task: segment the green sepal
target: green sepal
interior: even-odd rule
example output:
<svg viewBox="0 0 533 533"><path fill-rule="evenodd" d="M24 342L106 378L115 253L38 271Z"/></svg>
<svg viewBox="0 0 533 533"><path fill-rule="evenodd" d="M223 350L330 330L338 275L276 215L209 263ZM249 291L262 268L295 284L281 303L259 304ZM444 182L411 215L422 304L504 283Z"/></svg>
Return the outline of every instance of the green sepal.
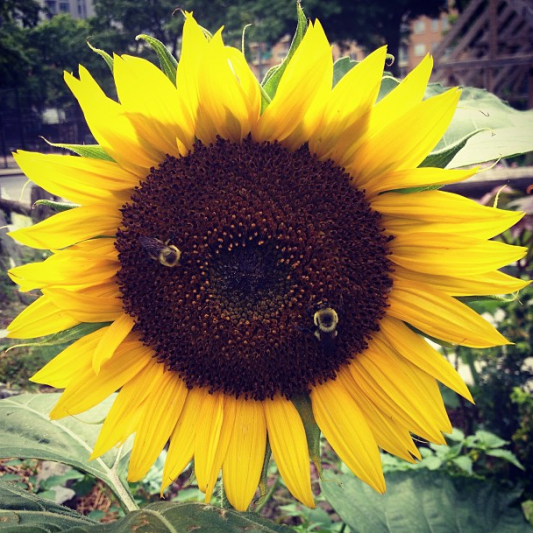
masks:
<svg viewBox="0 0 533 533"><path fill-rule="evenodd" d="M271 446L268 440L267 440L264 460L259 483L258 487L259 487L260 496L256 502L256 506L262 507L263 501L269 497L269 493L267 485L269 465L272 454Z"/></svg>
<svg viewBox="0 0 533 533"><path fill-rule="evenodd" d="M400 81L397 79L387 74L383 76L378 94L376 101L378 102L388 94L399 85Z"/></svg>
<svg viewBox="0 0 533 533"><path fill-rule="evenodd" d="M161 69L173 84L176 85L176 78L178 62L163 43L157 39L151 36L144 34L136 36L136 40L143 40L149 43L157 55L160 63Z"/></svg>
<svg viewBox="0 0 533 533"><path fill-rule="evenodd" d="M292 398L292 401L299 413L303 423L307 439L310 457L320 476L322 475L322 467L320 455L320 437L321 433L313 414L311 400L309 396L305 395Z"/></svg>
<svg viewBox="0 0 533 533"><path fill-rule="evenodd" d="M335 87L340 80L354 67L360 62L351 59L347 56L339 58L333 65L333 82L332 86Z"/></svg>
<svg viewBox="0 0 533 533"><path fill-rule="evenodd" d="M34 204L34 206L41 206L48 207L55 212L61 212L69 210L76 207L80 206L79 204L59 202L43 199L40 200L37 200Z"/></svg>
<svg viewBox="0 0 533 533"><path fill-rule="evenodd" d="M473 130L465 136L448 146L437 151L430 153L418 167L422 167L445 168L453 159L458 152L463 149L469 139L481 131L480 129Z"/></svg>
<svg viewBox="0 0 533 533"><path fill-rule="evenodd" d="M264 93L268 96L269 100L264 97L262 91L261 113L264 111L276 93L279 84L284 72L298 47L302 41L307 29L307 19L301 6L300 0L297 3L297 27L287 55L281 64L271 68L266 74L261 84L264 90Z"/></svg>
<svg viewBox="0 0 533 533"><path fill-rule="evenodd" d="M87 44L91 50L99 55L103 58L110 70L113 75L114 67L114 61L112 57L106 52L103 50L93 47L87 40Z"/></svg>
<svg viewBox="0 0 533 533"><path fill-rule="evenodd" d="M51 146L71 151L80 156L91 159L96 159L109 161L114 162L114 161L105 151L102 147L96 144L94 145L79 145L75 144L53 143L44 138L43 139L46 143Z"/></svg>
<svg viewBox="0 0 533 533"><path fill-rule="evenodd" d="M427 185L429 186L416 187L401 189L394 189L386 192L393 192L403 194L410 194L424 191L433 190L437 190L441 188L443 186L439 185ZM386 193L381 193L384 194Z"/></svg>
<svg viewBox="0 0 533 533"><path fill-rule="evenodd" d="M493 302L500 302L507 303L512 302L517 300L518 296L517 293L510 296L506 295L487 295L456 297L455 298L461 302L467 304L474 302L486 301Z"/></svg>
<svg viewBox="0 0 533 533"><path fill-rule="evenodd" d="M391 66L394 64L396 59L394 55L389 53L387 53L385 59L386 66L390 67Z"/></svg>
<svg viewBox="0 0 533 533"><path fill-rule="evenodd" d="M412 331L421 336L438 345L450 350L454 350L456 347L456 345L431 336L422 331L410 324L405 323Z"/></svg>
<svg viewBox="0 0 533 533"><path fill-rule="evenodd" d="M41 340L17 344L9 347L5 352L6 353L13 349L23 347L31 347L54 346L71 343L91 333L111 324L111 322L102 322L98 323L82 323L73 327L54 334L42 337Z"/></svg>

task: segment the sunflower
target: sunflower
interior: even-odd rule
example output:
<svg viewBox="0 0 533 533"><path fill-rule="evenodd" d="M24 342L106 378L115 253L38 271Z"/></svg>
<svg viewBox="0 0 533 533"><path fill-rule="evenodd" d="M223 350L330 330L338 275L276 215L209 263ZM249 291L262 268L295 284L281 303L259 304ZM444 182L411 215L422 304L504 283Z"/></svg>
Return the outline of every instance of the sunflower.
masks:
<svg viewBox="0 0 533 533"><path fill-rule="evenodd" d="M10 233L21 244L54 252L46 261L13 268L10 274L23 291L41 289L42 295L10 324L10 337L29 338L60 332L86 322L98 328L73 343L35 375L32 380L65 390L50 416L55 419L84 412L119 390L100 432L92 457L98 457L135 433L129 468L130 481L142 479L168 442L162 491L193 461L197 483L209 501L221 470L228 501L238 510L246 510L254 496L270 451L290 492L307 506L313 506L309 460L319 462L311 431L315 424L350 470L381 493L385 487L378 448L413 462L420 456L412 435L437 443L452 429L440 395L437 380L471 401L470 393L452 366L417 333L463 346L480 347L508 344L505 338L457 297L512 293L527 284L497 270L523 256L525 249L487 240L516 223L522 215L484 206L435 188L470 177L475 171L419 167L450 125L460 94L456 88L423 101L432 66L429 56L388 95L376 103L387 52L381 47L352 69L332 88L333 66L330 45L319 22L310 23L268 104L241 51L224 45L220 30L210 39L188 12L175 83L149 61L126 55L113 58L118 102L107 97L85 68L80 67L78 79L67 73L64 79L79 102L98 145L99 158L17 152L16 160L30 180L77 205L31 227Z"/></svg>

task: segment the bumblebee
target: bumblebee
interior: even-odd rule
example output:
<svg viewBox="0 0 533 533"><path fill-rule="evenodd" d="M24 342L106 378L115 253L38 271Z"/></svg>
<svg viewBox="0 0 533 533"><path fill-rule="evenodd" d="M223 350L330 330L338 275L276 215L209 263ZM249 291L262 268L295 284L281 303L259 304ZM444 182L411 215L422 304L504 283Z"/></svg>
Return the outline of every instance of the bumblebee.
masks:
<svg viewBox="0 0 533 533"><path fill-rule="evenodd" d="M157 261L164 266L169 267L174 267L178 265L181 257L181 251L174 245L170 245L168 240L164 243L158 239L143 236L139 238L139 242L144 251L153 259Z"/></svg>
<svg viewBox="0 0 533 533"><path fill-rule="evenodd" d="M321 342L330 343L338 336L337 326L339 321L338 313L325 302L320 302L313 316L313 321L316 328L314 332L315 337Z"/></svg>

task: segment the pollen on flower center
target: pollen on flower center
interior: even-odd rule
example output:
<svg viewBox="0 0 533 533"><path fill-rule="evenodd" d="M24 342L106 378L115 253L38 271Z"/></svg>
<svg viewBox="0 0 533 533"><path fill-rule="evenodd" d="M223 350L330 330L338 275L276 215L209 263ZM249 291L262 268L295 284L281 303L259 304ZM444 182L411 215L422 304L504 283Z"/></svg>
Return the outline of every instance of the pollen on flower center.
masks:
<svg viewBox="0 0 533 533"><path fill-rule="evenodd" d="M256 143L247 138L240 144L220 140L208 147L198 142L190 155L178 159L170 156L137 187L130 202L123 206L123 223L116 242L121 266L118 276L125 311L133 317L143 342L154 350L159 361L180 375L189 387L202 387L259 400L281 394L288 398L308 391L311 386L334 378L339 368L365 349L385 312L391 286L388 241L381 228L379 214L371 209L363 193L350 184L350 176L331 161L321 162L304 147L292 153L277 143ZM171 268L145 249L152 240L180 250L179 263ZM320 332L314 317L318 309L333 309L339 318L335 334Z"/></svg>

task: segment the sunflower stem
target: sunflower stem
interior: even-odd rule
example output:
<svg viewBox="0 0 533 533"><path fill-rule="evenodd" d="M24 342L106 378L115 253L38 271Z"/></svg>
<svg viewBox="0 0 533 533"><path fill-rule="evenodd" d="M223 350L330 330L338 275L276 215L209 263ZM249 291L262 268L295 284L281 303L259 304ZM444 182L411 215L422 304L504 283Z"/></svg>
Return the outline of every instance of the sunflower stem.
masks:
<svg viewBox="0 0 533 533"><path fill-rule="evenodd" d="M220 480L220 505L222 509L230 510L234 508L233 507L229 501L226 494L223 483L223 480Z"/></svg>
<svg viewBox="0 0 533 533"><path fill-rule="evenodd" d="M110 470L109 476L113 483L110 487L113 491L119 502L124 510L129 512L139 510L139 507L135 501L130 491L122 482L118 474L118 467L121 457L122 447L120 447L115 461L112 468Z"/></svg>
<svg viewBox="0 0 533 533"><path fill-rule="evenodd" d="M275 480L271 487L269 489L267 493L261 498L260 499L253 512L260 513L261 511L265 506L271 498L277 488L279 484L280 479L278 475Z"/></svg>

